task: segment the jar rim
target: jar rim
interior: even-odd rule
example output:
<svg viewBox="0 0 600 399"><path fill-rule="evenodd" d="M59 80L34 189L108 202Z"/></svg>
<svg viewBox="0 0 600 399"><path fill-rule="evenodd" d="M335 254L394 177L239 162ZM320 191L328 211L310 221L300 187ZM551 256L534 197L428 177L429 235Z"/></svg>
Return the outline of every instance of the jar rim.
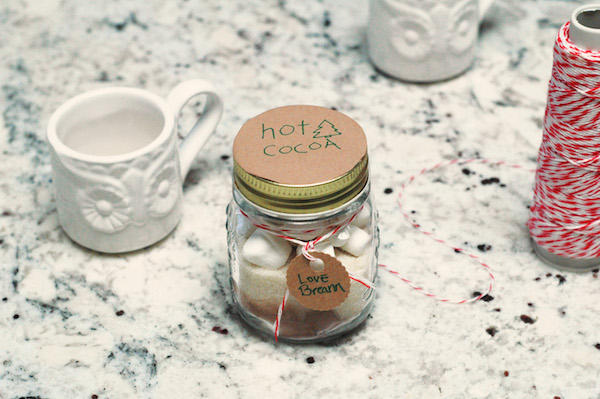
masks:
<svg viewBox="0 0 600 399"><path fill-rule="evenodd" d="M251 174L246 171L234 160L234 185L246 199L261 208L286 214L316 214L337 208L350 201L362 192L367 185L369 180L368 165L368 155L366 154L350 171L335 179L317 184L297 185L283 184L271 181Z"/></svg>
<svg viewBox="0 0 600 399"><path fill-rule="evenodd" d="M334 217L341 212L345 212L347 207L357 202L361 202L356 205L357 210L367 199L370 193L370 179L367 178L366 183L358 193L343 203L334 208L308 213L293 213L270 209L259 205L251 200L236 186L235 181L233 183L234 200L241 209L245 211L249 208L253 211L268 217L288 221L301 222L310 221ZM246 202L241 204L241 200Z"/></svg>

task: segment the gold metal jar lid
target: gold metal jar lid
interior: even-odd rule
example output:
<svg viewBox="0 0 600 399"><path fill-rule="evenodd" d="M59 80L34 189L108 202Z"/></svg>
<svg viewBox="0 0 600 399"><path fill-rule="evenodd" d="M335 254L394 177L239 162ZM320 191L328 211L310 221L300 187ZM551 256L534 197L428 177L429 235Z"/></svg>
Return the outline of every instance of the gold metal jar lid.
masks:
<svg viewBox="0 0 600 399"><path fill-rule="evenodd" d="M299 214L315 213L333 209L349 201L362 191L368 180L368 161L366 137L363 130L355 121L343 114L327 108L303 105L276 108L256 116L244 124L236 136L233 146L234 170L234 183L239 191L250 201L263 208L284 213Z"/></svg>

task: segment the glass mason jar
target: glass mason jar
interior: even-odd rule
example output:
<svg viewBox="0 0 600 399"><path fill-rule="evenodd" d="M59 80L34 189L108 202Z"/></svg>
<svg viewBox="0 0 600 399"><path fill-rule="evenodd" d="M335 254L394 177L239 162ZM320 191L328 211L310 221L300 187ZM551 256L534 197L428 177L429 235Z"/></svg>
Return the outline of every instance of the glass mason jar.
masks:
<svg viewBox="0 0 600 399"><path fill-rule="evenodd" d="M248 121L239 132L234 143L233 199L227 208L227 231L231 284L234 302L243 320L259 331L285 341L317 341L331 338L349 331L364 321L370 312L374 298L372 284L376 276L379 238L377 215L370 193L366 137L358 124L343 114L326 108L310 106L289 106L271 110Z"/></svg>

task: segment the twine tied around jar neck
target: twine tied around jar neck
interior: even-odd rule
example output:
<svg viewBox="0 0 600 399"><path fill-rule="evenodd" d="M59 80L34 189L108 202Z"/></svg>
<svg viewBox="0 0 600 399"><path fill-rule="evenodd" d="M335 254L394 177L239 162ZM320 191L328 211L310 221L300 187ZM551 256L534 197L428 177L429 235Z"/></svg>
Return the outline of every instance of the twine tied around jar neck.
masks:
<svg viewBox="0 0 600 399"><path fill-rule="evenodd" d="M311 252L316 252L316 244L325 243L342 229L347 226L353 221L363 208L363 206L354 213L352 217L345 222L333 228L326 233L312 240L306 241L298 239L270 229L264 224L255 223L244 211L240 210L240 213L255 227L275 236L297 245L301 247L302 255L308 260L311 267L314 271L319 271L323 268L324 264L322 260L311 255ZM358 282L368 288L375 288L373 284L360 276L349 273L350 279Z"/></svg>

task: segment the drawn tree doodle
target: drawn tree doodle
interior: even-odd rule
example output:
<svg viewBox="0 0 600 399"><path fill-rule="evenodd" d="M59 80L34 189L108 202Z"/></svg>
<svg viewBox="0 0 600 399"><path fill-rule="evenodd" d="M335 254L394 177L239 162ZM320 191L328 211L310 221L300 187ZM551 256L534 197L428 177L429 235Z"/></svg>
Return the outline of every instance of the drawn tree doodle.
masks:
<svg viewBox="0 0 600 399"><path fill-rule="evenodd" d="M338 131L336 127L330 122L324 119L319 125L317 129L313 131L314 137L315 139L320 138L328 138L334 136L341 135L342 133Z"/></svg>

